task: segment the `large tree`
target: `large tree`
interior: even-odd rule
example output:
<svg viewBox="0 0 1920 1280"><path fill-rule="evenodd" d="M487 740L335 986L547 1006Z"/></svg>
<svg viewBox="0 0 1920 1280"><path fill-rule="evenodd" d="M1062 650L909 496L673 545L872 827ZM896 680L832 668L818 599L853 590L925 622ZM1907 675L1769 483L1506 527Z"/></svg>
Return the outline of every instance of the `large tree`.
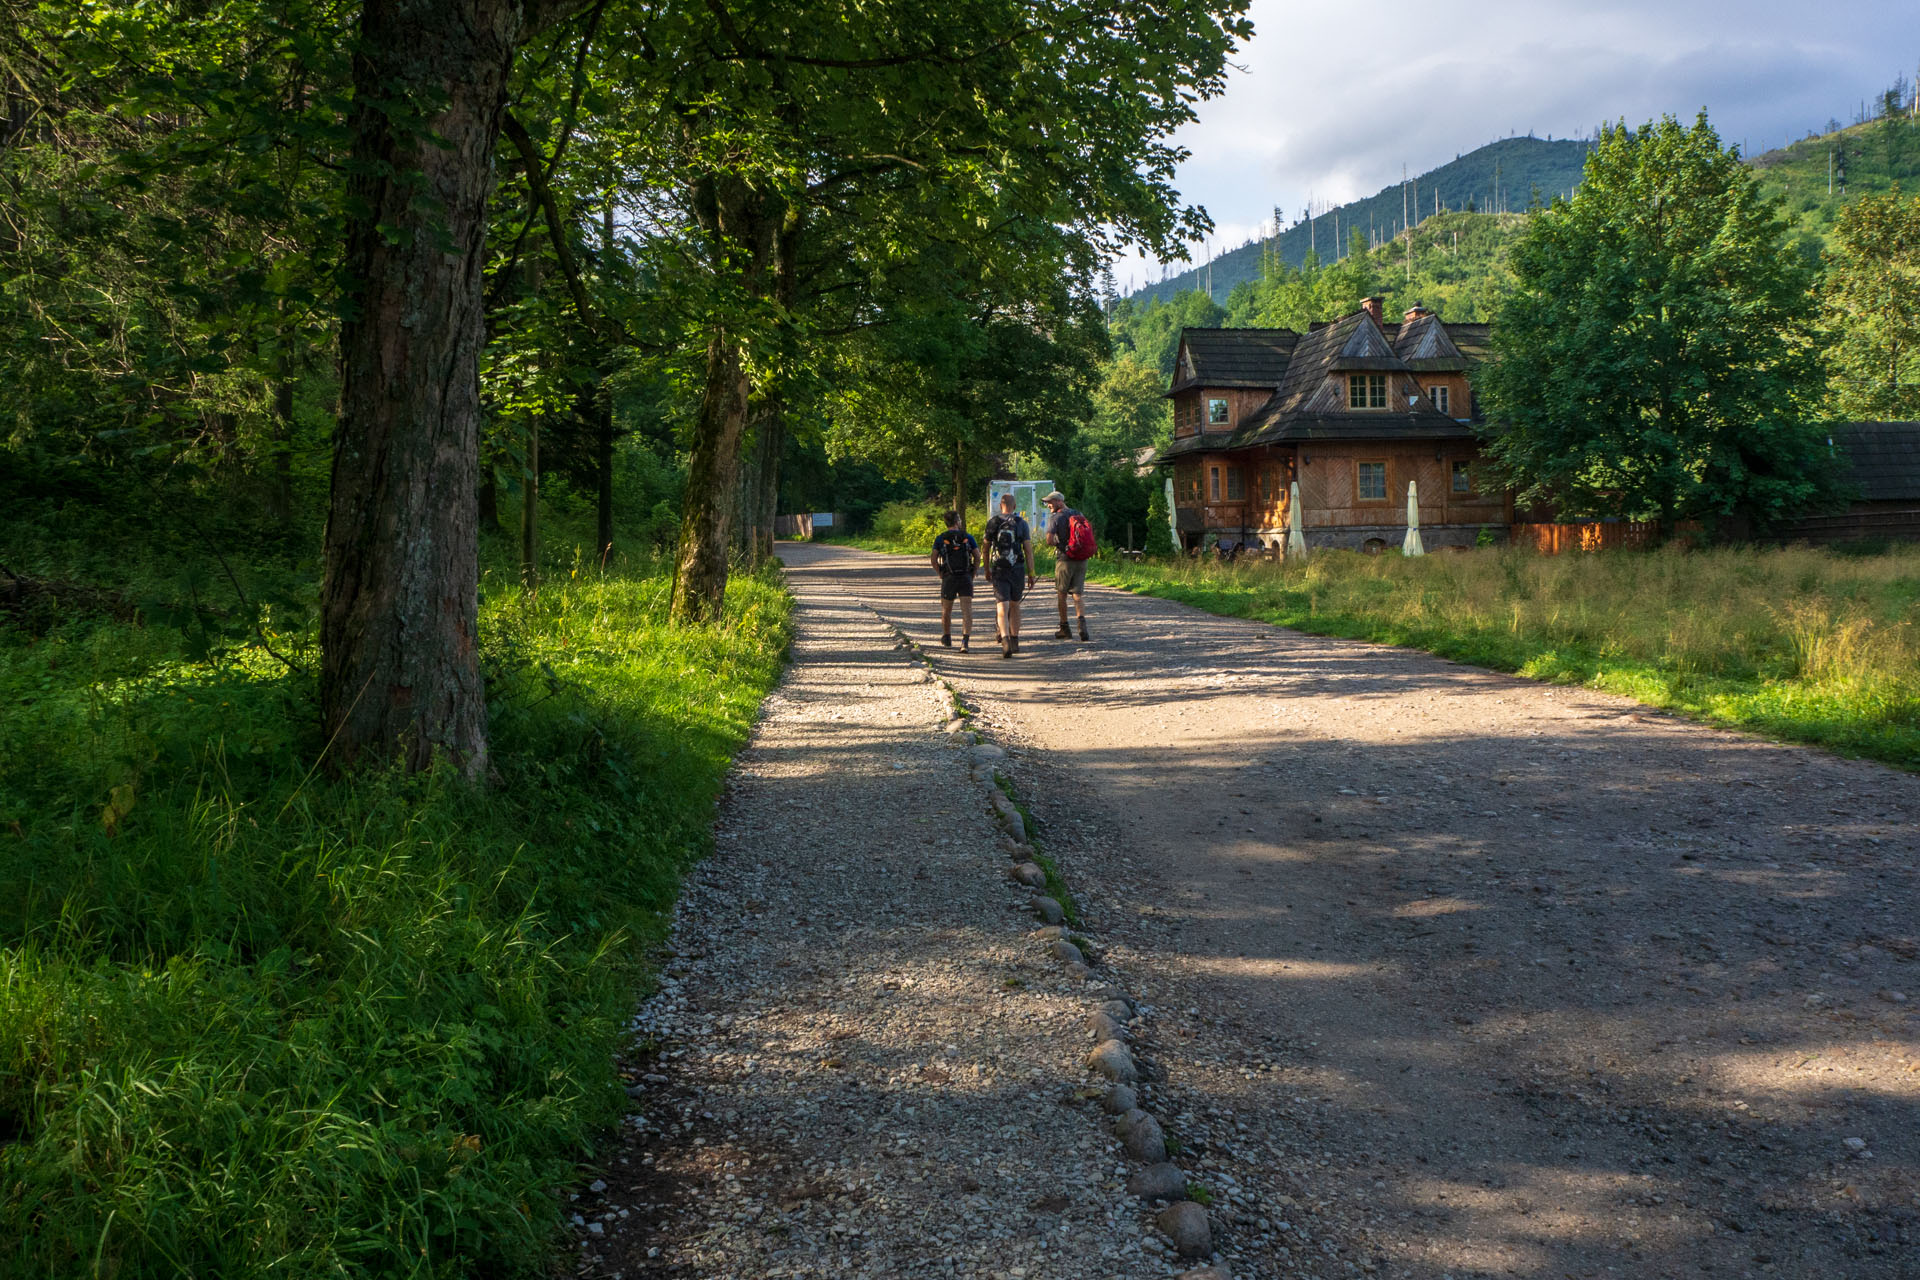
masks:
<svg viewBox="0 0 1920 1280"><path fill-rule="evenodd" d="M1920 418L1920 196L1904 200L1897 184L1888 196L1865 196L1841 210L1826 257L1821 292L1833 411L1841 416L1854 419L1885 420Z"/></svg>
<svg viewBox="0 0 1920 1280"><path fill-rule="evenodd" d="M579 7L583 0L364 0L353 67L354 96L343 273L349 296L340 340L341 412L335 440L322 586L322 713L334 762L398 755L413 770L444 757L472 777L485 773L488 723L477 652L479 360L484 338L483 248L494 156L515 52L530 36Z"/></svg>
<svg viewBox="0 0 1920 1280"><path fill-rule="evenodd" d="M887 0L851 11L838 3L687 1L656 6L638 40L673 127L658 132L698 233L687 242L707 268L705 377L693 430L675 594L675 616L692 621L714 616L724 589L740 452L757 395L792 365L812 300L832 296L841 310L886 274L891 245L902 251L1004 212L1047 220L1096 245L1131 240L1165 252L1206 227L1202 214L1183 208L1169 183L1181 153L1169 134L1193 115L1193 103L1221 88L1226 56L1247 31L1244 0ZM838 278L803 282L804 263Z"/></svg>
<svg viewBox="0 0 1920 1280"><path fill-rule="evenodd" d="M1806 268L1787 243L1777 201L1764 199L1755 178L1702 116L1689 128L1669 117L1639 129L1608 127L1589 156L1581 188L1535 215L1512 257L1519 284L1496 317L1493 359L1481 383L1493 424L1488 453L1523 503L1549 502L1566 516L1609 515L1663 519L1745 517L1766 521L1790 515L1819 499L1824 481L1823 434L1810 423L1820 392L1812 295Z"/></svg>

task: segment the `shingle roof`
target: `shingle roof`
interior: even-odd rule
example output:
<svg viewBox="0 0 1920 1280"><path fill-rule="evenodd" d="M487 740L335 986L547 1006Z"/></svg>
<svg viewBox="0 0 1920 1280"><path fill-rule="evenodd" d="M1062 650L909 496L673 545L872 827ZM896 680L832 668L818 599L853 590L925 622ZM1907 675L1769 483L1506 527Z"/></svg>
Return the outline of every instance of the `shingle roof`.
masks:
<svg viewBox="0 0 1920 1280"><path fill-rule="evenodd" d="M1180 337L1184 364L1177 368L1171 392L1197 385L1224 387L1276 387L1283 377L1299 335L1289 329L1242 329L1184 328Z"/></svg>
<svg viewBox="0 0 1920 1280"><path fill-rule="evenodd" d="M1829 435L1847 462L1852 482L1858 487L1862 500L1876 502L1920 502L1920 422L1857 422L1833 424Z"/></svg>
<svg viewBox="0 0 1920 1280"><path fill-rule="evenodd" d="M1393 350L1409 367L1422 372L1466 372L1473 362L1465 356L1448 331L1448 326L1430 313L1399 326L1393 340Z"/></svg>

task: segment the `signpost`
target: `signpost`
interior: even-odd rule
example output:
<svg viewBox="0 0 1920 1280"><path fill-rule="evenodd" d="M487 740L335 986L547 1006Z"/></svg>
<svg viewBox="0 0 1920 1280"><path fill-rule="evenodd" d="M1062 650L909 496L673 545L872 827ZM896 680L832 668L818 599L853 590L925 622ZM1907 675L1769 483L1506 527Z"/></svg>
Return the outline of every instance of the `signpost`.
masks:
<svg viewBox="0 0 1920 1280"><path fill-rule="evenodd" d="M999 514L1001 494L1012 493L1015 500L1015 513L1027 520L1036 548L1044 543L1045 520L1048 515L1040 498L1055 488L1052 481L1044 480L994 480L989 482L987 517Z"/></svg>

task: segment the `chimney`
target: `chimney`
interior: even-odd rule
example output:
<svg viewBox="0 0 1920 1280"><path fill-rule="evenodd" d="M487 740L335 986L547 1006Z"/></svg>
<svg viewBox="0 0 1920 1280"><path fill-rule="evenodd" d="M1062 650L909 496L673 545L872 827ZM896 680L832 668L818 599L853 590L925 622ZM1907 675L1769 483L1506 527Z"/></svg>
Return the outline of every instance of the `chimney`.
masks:
<svg viewBox="0 0 1920 1280"><path fill-rule="evenodd" d="M1377 325L1383 325L1383 297L1374 296L1362 299L1360 305L1361 309L1367 313Z"/></svg>
<svg viewBox="0 0 1920 1280"><path fill-rule="evenodd" d="M1408 324L1432 315L1432 311L1422 305L1416 303L1405 311L1403 317L1403 323Z"/></svg>

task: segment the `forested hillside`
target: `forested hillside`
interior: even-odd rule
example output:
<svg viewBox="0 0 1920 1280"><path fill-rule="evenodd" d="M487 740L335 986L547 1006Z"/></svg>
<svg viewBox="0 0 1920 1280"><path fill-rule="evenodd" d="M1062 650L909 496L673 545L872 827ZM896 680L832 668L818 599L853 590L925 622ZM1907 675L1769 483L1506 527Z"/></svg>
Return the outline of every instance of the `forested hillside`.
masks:
<svg viewBox="0 0 1920 1280"><path fill-rule="evenodd" d="M1277 234L1221 254L1211 262L1211 297L1223 304L1236 286L1261 278L1264 261L1272 256L1292 267L1304 267L1310 254L1324 264L1347 254L1356 230L1363 245L1379 245L1397 234L1408 221L1418 226L1428 219L1451 211L1522 212L1534 201L1547 202L1577 186L1589 142L1570 140L1547 140L1529 136L1498 140L1412 178L1405 184L1392 184L1371 197L1316 212L1312 219L1302 217L1302 211L1275 209L1276 218L1293 223ZM1210 274L1205 263L1128 294L1131 300L1166 299L1191 290L1205 291Z"/></svg>

